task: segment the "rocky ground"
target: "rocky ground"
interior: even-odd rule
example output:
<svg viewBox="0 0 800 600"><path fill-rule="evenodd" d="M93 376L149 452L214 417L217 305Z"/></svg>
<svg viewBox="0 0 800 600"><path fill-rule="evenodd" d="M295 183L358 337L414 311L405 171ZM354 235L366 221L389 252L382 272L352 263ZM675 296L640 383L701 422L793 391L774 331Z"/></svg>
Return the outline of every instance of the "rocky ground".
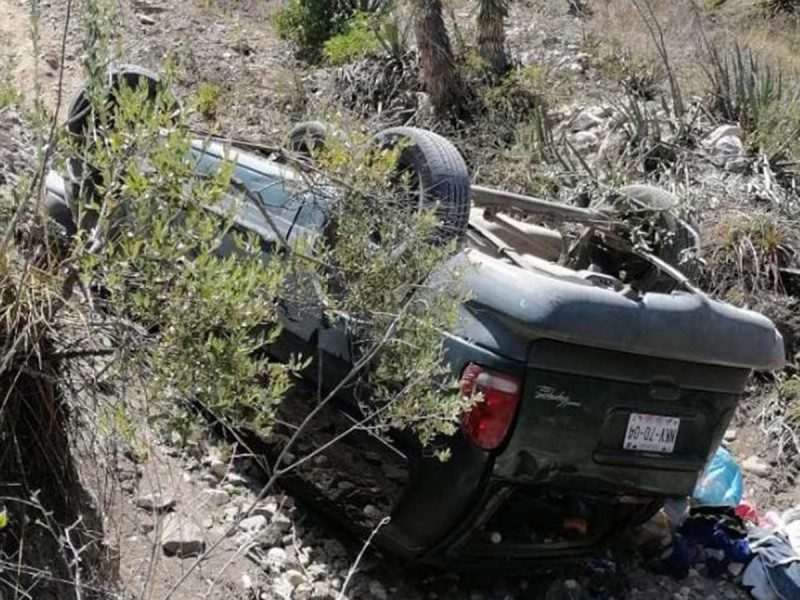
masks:
<svg viewBox="0 0 800 600"><path fill-rule="evenodd" d="M255 501L263 479L252 458L205 440L190 443L149 432L146 454L121 447L94 472L95 480L105 482L112 536L118 548L125 597L162 598L176 585L175 598L323 599L328 598L402 599L613 598L735 599L749 597L729 578L709 578L700 568L683 580L654 574L623 552L577 566L533 573L526 577L466 577L427 569L408 572L390 559L368 552L351 575L362 543L325 522L300 499L279 490L260 501L251 515L226 535L238 515ZM291 122L330 109L329 89L338 76L333 70L314 71L296 63L289 48L275 37L270 18L275 3L263 1L206 3L195 0L125 0L117 40L124 60L161 70L169 57L177 59L176 90L188 99L203 85L211 85L219 100L217 113L195 123L198 128L270 143L279 142ZM528 3L521 3L512 16L508 42L521 65L547 63L569 86L569 97L551 111L558 128L592 168L620 151L620 109L608 98L602 60L587 47L584 25L557 2L545 9L545 19L526 21ZM699 144L691 153L682 179L672 186L686 192L705 216L728 207L731 198L748 197L767 204L788 202L782 190L767 181L744 150L741 129L721 128L703 113L696 119ZM765 387L762 382L754 391L725 438L745 468L749 496L759 508L783 509L800 503L800 493L792 476L787 478L772 444L757 421ZM0 33L7 72L25 90L32 90L36 67L26 34L29 18L25 3L0 0ZM7 188L30 169L25 162L32 139L18 110L0 110L0 185ZM58 52L67 3L41 1L43 101L52 108L58 103ZM81 25L76 19L66 39L64 92L71 93L80 80ZM425 121L424 96L413 94L415 119ZM200 567L189 572L197 554L214 546ZM493 173L477 170L481 182L497 183ZM456 14L465 20L469 13L464 4L456 3ZM340 106L339 117L352 118ZM34 97L26 92L27 107Z"/></svg>

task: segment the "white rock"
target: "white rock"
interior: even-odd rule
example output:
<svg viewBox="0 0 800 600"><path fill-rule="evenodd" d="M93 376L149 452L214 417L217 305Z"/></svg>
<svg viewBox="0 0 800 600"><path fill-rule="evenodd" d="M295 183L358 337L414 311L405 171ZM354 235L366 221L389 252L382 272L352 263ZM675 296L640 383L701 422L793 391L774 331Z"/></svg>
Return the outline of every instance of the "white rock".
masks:
<svg viewBox="0 0 800 600"><path fill-rule="evenodd" d="M718 127L708 136L702 141L702 144L709 147L715 146L718 141L726 137L737 137L740 141L744 139L744 131L737 125L723 125Z"/></svg>
<svg viewBox="0 0 800 600"><path fill-rule="evenodd" d="M727 136L719 139L713 146L713 151L716 156L721 158L732 159L740 157L744 154L744 147L742 141L738 137L732 136Z"/></svg>
<svg viewBox="0 0 800 600"><path fill-rule="evenodd" d="M737 438L737 433L738 433L736 429L731 428L726 430L724 434L724 441L728 442L732 442L736 440Z"/></svg>
<svg viewBox="0 0 800 600"><path fill-rule="evenodd" d="M172 515L164 521L161 538L161 542L164 553L171 556L186 557L197 556L205 550L205 541L202 530L192 521L180 515Z"/></svg>
<svg viewBox="0 0 800 600"><path fill-rule="evenodd" d="M280 547L272 547L267 551L266 561L269 566L279 570L286 565L288 559L286 551Z"/></svg>
<svg viewBox="0 0 800 600"><path fill-rule="evenodd" d="M771 474L772 468L770 464L758 456L751 456L743 461L741 465L742 469L759 477L765 477Z"/></svg>
<svg viewBox="0 0 800 600"><path fill-rule="evenodd" d="M237 528L241 531L250 534L255 533L265 528L268 523L266 518L262 515L256 515L244 519L238 524Z"/></svg>
<svg viewBox="0 0 800 600"><path fill-rule="evenodd" d="M235 486L246 487L249 482L247 478L237 473L233 472L228 472L225 476L225 482L229 483Z"/></svg>
<svg viewBox="0 0 800 600"><path fill-rule="evenodd" d="M581 63L575 62L574 63L570 63L567 67L568 71L575 74L579 74L583 73L584 69L584 67Z"/></svg>
<svg viewBox="0 0 800 600"><path fill-rule="evenodd" d="M583 153L597 149L599 145L599 139L597 135L589 131L576 132L572 137L571 142L576 151Z"/></svg>
<svg viewBox="0 0 800 600"><path fill-rule="evenodd" d="M372 505L366 505L363 510L364 515L369 518L376 519L381 517L382 515L381 511L376 507Z"/></svg>
<svg viewBox="0 0 800 600"><path fill-rule="evenodd" d="M229 522L234 521L238 516L241 509L237 506L233 506L225 509L223 513L223 517L224 521Z"/></svg>
<svg viewBox="0 0 800 600"><path fill-rule="evenodd" d="M253 583L251 578L248 574L244 573L246 574L242 574L242 585L245 590L251 590L253 587Z"/></svg>
<svg viewBox="0 0 800 600"><path fill-rule="evenodd" d="M230 501L231 497L227 491L220 489L211 489L205 491L202 496L202 501L213 507L221 507Z"/></svg>

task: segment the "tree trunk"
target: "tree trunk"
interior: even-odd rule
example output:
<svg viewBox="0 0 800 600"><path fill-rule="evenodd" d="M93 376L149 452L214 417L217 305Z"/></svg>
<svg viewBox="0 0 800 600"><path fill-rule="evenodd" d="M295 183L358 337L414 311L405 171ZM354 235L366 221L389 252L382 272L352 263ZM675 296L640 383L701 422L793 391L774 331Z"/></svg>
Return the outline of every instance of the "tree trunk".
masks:
<svg viewBox="0 0 800 600"><path fill-rule="evenodd" d="M463 83L455 67L451 46L442 14L441 0L410 0L414 11L414 24L419 54L423 83L436 113L440 117L450 114L458 114L463 112Z"/></svg>
<svg viewBox="0 0 800 600"><path fill-rule="evenodd" d="M478 40L478 49L481 56L488 66L492 73L502 77L509 69L510 65L505 46L505 19L508 13L507 0L481 0L477 16Z"/></svg>

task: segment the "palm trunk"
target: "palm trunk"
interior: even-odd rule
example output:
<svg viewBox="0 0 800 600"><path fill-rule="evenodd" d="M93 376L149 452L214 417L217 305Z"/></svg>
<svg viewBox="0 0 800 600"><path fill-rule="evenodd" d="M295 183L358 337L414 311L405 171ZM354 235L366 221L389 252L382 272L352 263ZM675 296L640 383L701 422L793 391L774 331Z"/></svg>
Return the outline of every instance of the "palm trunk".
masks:
<svg viewBox="0 0 800 600"><path fill-rule="evenodd" d="M414 24L422 74L423 83L436 113L439 117L462 112L463 83L455 67L450 41L444 23L441 0L412 0L411 4L414 10Z"/></svg>
<svg viewBox="0 0 800 600"><path fill-rule="evenodd" d="M505 46L505 19L508 13L507 0L481 0L477 17L478 37L478 49L481 56L488 66L492 73L500 76L505 74L509 69L510 65Z"/></svg>

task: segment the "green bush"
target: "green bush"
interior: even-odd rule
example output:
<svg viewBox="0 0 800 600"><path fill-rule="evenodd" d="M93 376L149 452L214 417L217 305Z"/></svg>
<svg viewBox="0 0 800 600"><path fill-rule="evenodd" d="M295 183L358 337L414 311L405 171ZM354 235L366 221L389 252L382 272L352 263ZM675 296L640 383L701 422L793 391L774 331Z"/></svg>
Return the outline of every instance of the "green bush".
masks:
<svg viewBox="0 0 800 600"><path fill-rule="evenodd" d="M352 18L343 32L332 37L325 42L323 48L323 54L326 61L332 65L342 65L352 62L360 57L377 53L382 48L370 19L370 15L363 13L358 13Z"/></svg>
<svg viewBox="0 0 800 600"><path fill-rule="evenodd" d="M342 31L354 11L349 7L348 3L329 0L291 0L286 6L276 14L275 21L277 32L280 37L293 43L301 57L311 60L319 59L325 42Z"/></svg>
<svg viewBox="0 0 800 600"><path fill-rule="evenodd" d="M394 5L393 0L289 0L288 4L275 15L275 23L278 34L281 38L290 41L296 48L298 55L302 58L313 61L328 57L326 42L341 35L345 37L333 43L332 56L335 61L345 62L363 54L357 51L358 46L363 43L374 49L377 45L377 37L373 32L370 36L366 15L387 14Z"/></svg>

